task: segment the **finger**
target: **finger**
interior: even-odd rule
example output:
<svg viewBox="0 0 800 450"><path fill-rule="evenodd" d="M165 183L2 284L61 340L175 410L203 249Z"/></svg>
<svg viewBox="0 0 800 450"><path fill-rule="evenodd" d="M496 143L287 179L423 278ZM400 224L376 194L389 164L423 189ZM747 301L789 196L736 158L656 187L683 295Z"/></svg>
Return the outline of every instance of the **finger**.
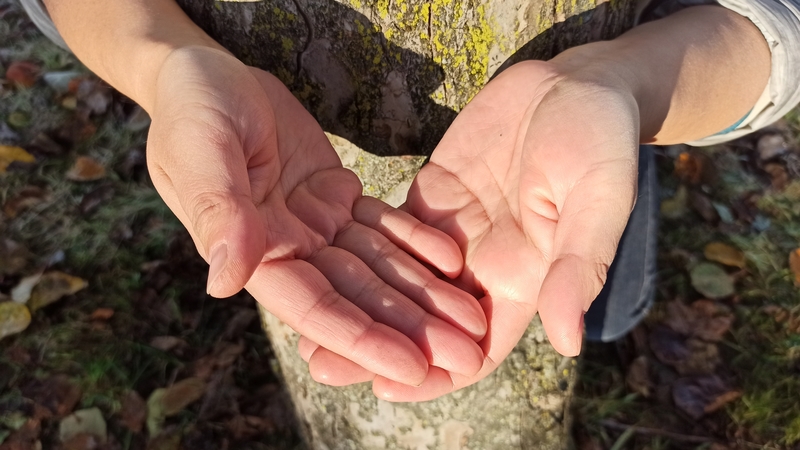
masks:
<svg viewBox="0 0 800 450"><path fill-rule="evenodd" d="M298 352L301 358L307 363L308 363L312 355L317 349L320 346L304 336L301 336L298 341Z"/></svg>
<svg viewBox="0 0 800 450"><path fill-rule="evenodd" d="M384 324L376 322L363 311L340 295L317 269L302 260L264 262L259 266L245 288L269 311L282 321L313 342L324 342L326 347L370 371L402 383L417 385L423 381L428 369L427 359L414 342L400 332Z"/></svg>
<svg viewBox="0 0 800 450"><path fill-rule="evenodd" d="M474 374L480 369L483 357L483 353L476 343L462 332L438 318L429 314L409 299L394 289L374 274L366 264L355 256L341 249L334 247L325 247L307 261L313 265L328 279L336 290L376 321L397 330L412 340L426 356L429 363L457 373ZM325 343L327 348L335 352L344 355Z"/></svg>
<svg viewBox="0 0 800 450"><path fill-rule="evenodd" d="M156 130L153 138L158 148L149 166L160 193L166 190L172 191L198 244L198 250L210 265L207 286L208 294L218 297L230 296L239 291L250 277L263 256L266 243L266 233L263 221L255 206L251 191L248 170L253 161L246 162L241 142L229 136L235 130L222 130L214 131L198 118L196 122L176 122L168 129ZM262 169L270 176L277 178L277 174L269 174L270 169Z"/></svg>
<svg viewBox="0 0 800 450"><path fill-rule="evenodd" d="M583 338L583 316L604 285L609 267L614 259L617 247L632 207L634 187L622 185L618 182L601 184L596 180L587 179L579 184L568 196L556 224L553 260L542 283L537 306L546 332L551 343L558 352L566 356L576 356L580 351ZM604 186L613 186L610 191Z"/></svg>
<svg viewBox="0 0 800 450"><path fill-rule="evenodd" d="M392 207L377 199L365 196L360 198L354 205L353 216L357 221L380 232L400 248L435 267L450 278L456 278L463 268L464 259L458 246L452 238L438 229L428 226L406 212Z"/></svg>
<svg viewBox="0 0 800 450"><path fill-rule="evenodd" d="M437 367L430 367L427 376L421 385L415 386L399 383L377 375L373 381L373 393L379 398L392 402L425 401L433 399L475 383L492 373L514 348L524 334L536 310L531 304L500 300L494 300L487 297L481 300L489 320L489 329L487 335L480 343L481 347L486 355L482 368L477 374L470 376L449 373Z"/></svg>
<svg viewBox="0 0 800 450"><path fill-rule="evenodd" d="M314 380L320 383L332 386L345 386L370 381L375 378L375 374L365 369L359 365L345 358L322 347L318 347L311 356L309 362L309 372Z"/></svg>
<svg viewBox="0 0 800 450"><path fill-rule="evenodd" d="M429 313L441 319L470 336L473 340L478 341L485 335L487 324L485 315L478 302L473 296L438 278L415 259L396 246L379 232L357 222L354 222L338 233L333 244L353 254L366 263L369 268L379 277L392 287L415 302Z"/></svg>

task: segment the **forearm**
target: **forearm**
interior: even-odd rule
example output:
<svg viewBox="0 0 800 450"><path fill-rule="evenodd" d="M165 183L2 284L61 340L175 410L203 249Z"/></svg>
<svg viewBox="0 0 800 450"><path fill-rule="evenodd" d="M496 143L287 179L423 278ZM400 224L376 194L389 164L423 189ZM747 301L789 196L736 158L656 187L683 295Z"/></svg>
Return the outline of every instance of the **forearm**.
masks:
<svg viewBox="0 0 800 450"><path fill-rule="evenodd" d="M748 113L764 90L770 73L770 52L762 34L749 20L723 8L714 6L699 6L685 9L664 19L642 25L612 41L600 42L577 47L561 54L552 60L562 73L586 81L612 84L630 90L640 107L640 141L664 144L692 141L714 134L732 125Z"/></svg>
<svg viewBox="0 0 800 450"><path fill-rule="evenodd" d="M151 112L155 98L154 89L161 64L171 52L179 48L197 45L225 50L191 21L173 0L131 0L117 1L95 0L44 0L49 12L62 36L81 61L99 76Z"/></svg>

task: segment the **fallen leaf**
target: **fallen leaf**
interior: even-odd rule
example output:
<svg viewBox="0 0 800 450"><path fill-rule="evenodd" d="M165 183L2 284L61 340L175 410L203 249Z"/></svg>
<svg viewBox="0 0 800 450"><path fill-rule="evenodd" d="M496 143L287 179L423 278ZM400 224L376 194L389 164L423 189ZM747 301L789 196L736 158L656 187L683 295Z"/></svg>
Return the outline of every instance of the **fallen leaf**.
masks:
<svg viewBox="0 0 800 450"><path fill-rule="evenodd" d="M93 79L82 81L77 91L76 95L77 99L85 105L93 115L101 115L106 113L112 100L111 90L105 84L98 80Z"/></svg>
<svg viewBox="0 0 800 450"><path fill-rule="evenodd" d="M32 290L28 305L32 312L57 301L67 295L72 295L88 286L88 282L83 279L69 275L59 271L45 272L39 281Z"/></svg>
<svg viewBox="0 0 800 450"><path fill-rule="evenodd" d="M242 353L245 347L243 343L234 344L229 342L221 342L216 344L212 353L197 360L194 364L194 376L205 380L209 378L214 371L226 368L233 364Z"/></svg>
<svg viewBox="0 0 800 450"><path fill-rule="evenodd" d="M709 404L705 406L704 412L707 414L713 413L721 408L725 405L731 402L736 400L742 396L742 391L730 391L724 393L720 395Z"/></svg>
<svg viewBox="0 0 800 450"><path fill-rule="evenodd" d="M109 184L105 184L98 187L85 195L81 201L79 208L82 215L90 215L96 211L101 206L109 201L114 197L115 191L113 185Z"/></svg>
<svg viewBox="0 0 800 450"><path fill-rule="evenodd" d="M198 378L192 377L180 381L167 388L160 388L153 391L147 401L147 428L151 436L156 436L161 429L164 418L175 415L184 409L190 404L198 400L204 395L207 386L206 382Z"/></svg>
<svg viewBox="0 0 800 450"><path fill-rule="evenodd" d="M692 335L707 341L716 342L721 341L725 333L729 331L734 321L735 317L727 306L708 300L702 299L692 303L691 308L696 317Z"/></svg>
<svg viewBox="0 0 800 450"><path fill-rule="evenodd" d="M10 434L0 447L1 450L28 450L41 449L42 447L38 439L41 432L41 425L40 421L33 419L29 419L22 427Z"/></svg>
<svg viewBox="0 0 800 450"><path fill-rule="evenodd" d="M64 108L68 110L74 110L76 109L78 105L78 101L76 97L71 95L67 95L69 96L66 96L61 100L60 105Z"/></svg>
<svg viewBox="0 0 800 450"><path fill-rule="evenodd" d="M781 155L787 152L789 147L785 139L782 134L772 133L768 134L765 134L758 139L756 147L761 161L766 161Z"/></svg>
<svg viewBox="0 0 800 450"><path fill-rule="evenodd" d="M49 411L57 417L63 417L71 413L80 401L82 396L82 391L80 387L69 379L66 375L58 374L42 380L36 380L23 387L22 391L25 396Z"/></svg>
<svg viewBox="0 0 800 450"><path fill-rule="evenodd" d="M786 169L783 165L775 163L771 163L764 166L764 171L770 175L771 185L774 191L783 191L790 183L789 175Z"/></svg>
<svg viewBox="0 0 800 450"><path fill-rule="evenodd" d="M682 181L691 185L699 184L704 179L704 173L708 168L708 162L706 157L696 152L690 151L680 153L676 159L674 171L676 177Z"/></svg>
<svg viewBox="0 0 800 450"><path fill-rule="evenodd" d="M735 399L742 394L732 390L719 376L713 375L706 376L681 378L673 382L673 399L676 406L694 419L698 419L705 415L718 409L726 403Z"/></svg>
<svg viewBox="0 0 800 450"><path fill-rule="evenodd" d="M88 118L84 117L79 114L75 114L54 132L54 138L59 141L70 144L80 143L86 141L96 133L97 127Z"/></svg>
<svg viewBox="0 0 800 450"><path fill-rule="evenodd" d="M23 304L28 302L31 296L33 289L42 277L42 272L22 278L18 283L11 291L11 297L14 302Z"/></svg>
<svg viewBox="0 0 800 450"><path fill-rule="evenodd" d="M0 145L0 174L5 174L9 165L14 162L33 163L35 162L35 157L20 147Z"/></svg>
<svg viewBox="0 0 800 450"><path fill-rule="evenodd" d="M63 146L54 141L51 137L44 133L38 133L26 147L32 152L37 152L49 155L59 155L63 154L65 150Z"/></svg>
<svg viewBox="0 0 800 450"><path fill-rule="evenodd" d="M250 440L267 432L273 431L274 425L267 419L255 416L237 415L225 422L225 426L231 433L235 440Z"/></svg>
<svg viewBox="0 0 800 450"><path fill-rule="evenodd" d="M29 208L47 200L48 196L47 191L37 186L30 186L30 185L23 188L11 198L7 200L3 207L3 211L7 217L12 218L16 217L22 210Z"/></svg>
<svg viewBox="0 0 800 450"><path fill-rule="evenodd" d="M718 264L703 262L692 268L690 272L691 283L694 288L706 297L714 299L726 298L735 292L733 280Z"/></svg>
<svg viewBox="0 0 800 450"><path fill-rule="evenodd" d="M789 266L791 271L794 276L794 282L796 286L800 286L800 247L791 252L789 258Z"/></svg>
<svg viewBox="0 0 800 450"><path fill-rule="evenodd" d="M159 350L164 351L169 351L174 349L178 347L184 347L189 345L185 340L174 336L157 336L151 340L149 345Z"/></svg>
<svg viewBox="0 0 800 450"><path fill-rule="evenodd" d="M122 402L120 412L120 419L123 425L131 431L135 433L141 432L143 426L147 416L147 404L136 391L129 391Z"/></svg>
<svg viewBox="0 0 800 450"><path fill-rule="evenodd" d="M720 219L719 215L710 198L702 192L696 191L692 191L690 197L690 202L694 210L707 222L714 224L718 223Z"/></svg>
<svg viewBox="0 0 800 450"><path fill-rule="evenodd" d="M27 307L23 304L11 302L0 303L0 340L8 336L19 333L27 328L31 321L31 316Z"/></svg>
<svg viewBox="0 0 800 450"><path fill-rule="evenodd" d="M33 86L38 78L41 70L39 66L31 62L25 61L14 61L9 66L6 72L5 77L6 79L15 83L18 85L28 88Z"/></svg>
<svg viewBox="0 0 800 450"><path fill-rule="evenodd" d="M109 320L114 315L115 311L110 308L98 308L92 312L90 316L90 320Z"/></svg>
<svg viewBox="0 0 800 450"><path fill-rule="evenodd" d="M223 339L230 340L238 339L247 329L252 322L257 318L258 314L256 311L248 308L240 308L228 322L222 336Z"/></svg>
<svg viewBox="0 0 800 450"><path fill-rule="evenodd" d="M719 242L713 242L706 245L704 249L704 254L705 258L711 261L720 263L724 265L742 268L746 267L746 259L744 254L742 251L727 244Z"/></svg>
<svg viewBox="0 0 800 450"><path fill-rule="evenodd" d="M666 364L673 367L681 375L712 373L721 362L717 345L694 337L686 337L666 327L658 326L650 334L649 341L650 347L657 359Z"/></svg>
<svg viewBox="0 0 800 450"><path fill-rule="evenodd" d="M31 121L31 117L28 113L21 111L16 111L9 114L7 120L8 124L16 129L20 129L25 128L29 126Z"/></svg>
<svg viewBox="0 0 800 450"><path fill-rule="evenodd" d="M32 257L30 253L25 247L18 243L9 239L0 238L0 275L10 275L18 273L21 270L27 265L28 259Z"/></svg>
<svg viewBox="0 0 800 450"><path fill-rule="evenodd" d="M102 444L96 436L86 433L80 433L63 442L59 450L99 450Z"/></svg>
<svg viewBox="0 0 800 450"><path fill-rule="evenodd" d="M667 218L674 219L680 218L688 212L687 201L688 203L688 190L684 185L678 186L678 188L674 197L663 200L660 206L661 215Z"/></svg>
<svg viewBox="0 0 800 450"><path fill-rule="evenodd" d="M176 429L169 430L154 436L152 434L150 440L147 444L146 450L181 450L181 446L182 434L181 430L176 428Z"/></svg>
<svg viewBox="0 0 800 450"><path fill-rule="evenodd" d="M81 156L76 159L74 166L66 173L66 179L73 181L93 181L105 177L106 173L105 167L95 160L89 157Z"/></svg>
<svg viewBox="0 0 800 450"><path fill-rule="evenodd" d="M61 420L59 427L59 437L62 442L66 442L78 435L83 434L87 434L96 437L102 445L107 441L107 424L101 412L97 407L79 410Z"/></svg>

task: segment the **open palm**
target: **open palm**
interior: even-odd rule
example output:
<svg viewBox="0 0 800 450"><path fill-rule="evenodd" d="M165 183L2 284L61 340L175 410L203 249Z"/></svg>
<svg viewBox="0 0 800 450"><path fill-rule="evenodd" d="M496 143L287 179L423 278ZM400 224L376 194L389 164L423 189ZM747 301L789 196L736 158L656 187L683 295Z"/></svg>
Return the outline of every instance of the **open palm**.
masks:
<svg viewBox="0 0 800 450"><path fill-rule="evenodd" d="M549 63L532 61L514 65L487 85L461 112L414 181L405 207L415 217L455 238L463 253L465 268L452 283L478 297L489 322L488 334L480 343L486 358L479 374L466 377L433 367L422 385L417 388L374 376L373 391L380 397L397 402L431 399L473 383L489 374L511 352L537 311L554 348L565 355L576 355L581 347L583 314L600 291L635 200L638 136L638 113L634 100L595 83L572 81L559 76ZM334 379L337 373L358 373L353 363L321 368L313 360L326 352L320 349L311 355L311 369L326 370Z"/></svg>
<svg viewBox="0 0 800 450"><path fill-rule="evenodd" d="M485 334L486 320L475 299L438 279L405 250L449 273L459 273L462 264L458 249L446 235L378 201L362 197L360 180L343 167L320 127L278 80L260 69L249 68L222 52L201 49L173 58L159 77L159 93L148 143L148 163L157 189L191 234L200 252L211 263L209 291L216 296L232 295L244 286L271 312L305 336L379 374L404 383L419 384L425 377L430 363L460 373L473 374L480 369L482 354L475 341ZM401 250L381 234L353 220L353 213L394 224L405 242ZM334 241L359 242L347 251L333 245Z"/></svg>

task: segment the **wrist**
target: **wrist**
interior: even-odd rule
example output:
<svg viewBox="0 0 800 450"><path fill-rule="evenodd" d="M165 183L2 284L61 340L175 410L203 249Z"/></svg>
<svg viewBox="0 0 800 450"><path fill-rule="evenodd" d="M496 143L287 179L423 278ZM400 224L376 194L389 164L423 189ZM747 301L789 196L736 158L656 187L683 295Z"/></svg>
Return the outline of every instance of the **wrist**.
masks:
<svg viewBox="0 0 800 450"><path fill-rule="evenodd" d="M640 142L644 143L651 142L660 129L669 104L669 93L664 91L662 86L650 82L648 74L644 73L640 64L632 64L621 55L625 54L614 41L601 41L572 48L558 55L549 62L555 66L562 77L572 83L580 83L594 90L615 93L622 98L626 98L638 117Z"/></svg>

